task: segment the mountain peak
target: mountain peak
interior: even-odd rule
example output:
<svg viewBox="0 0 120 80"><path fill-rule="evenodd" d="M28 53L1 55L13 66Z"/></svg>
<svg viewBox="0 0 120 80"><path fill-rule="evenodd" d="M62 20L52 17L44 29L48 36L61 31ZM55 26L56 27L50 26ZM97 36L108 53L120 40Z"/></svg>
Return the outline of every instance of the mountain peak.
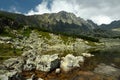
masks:
<svg viewBox="0 0 120 80"><path fill-rule="evenodd" d="M61 12L56 13L62 17L69 18L76 18L76 15L72 13L64 11L59 11Z"/></svg>
<svg viewBox="0 0 120 80"><path fill-rule="evenodd" d="M61 11L57 13L63 14L67 14L69 12L64 11Z"/></svg>

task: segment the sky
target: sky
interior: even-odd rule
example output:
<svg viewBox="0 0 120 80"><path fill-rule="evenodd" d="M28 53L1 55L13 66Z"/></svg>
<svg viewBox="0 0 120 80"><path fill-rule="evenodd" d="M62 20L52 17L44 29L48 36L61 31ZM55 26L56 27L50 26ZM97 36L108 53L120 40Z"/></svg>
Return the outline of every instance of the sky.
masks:
<svg viewBox="0 0 120 80"><path fill-rule="evenodd" d="M16 13L20 13L26 15L45 14L43 13L56 13L60 11L65 11L73 13L78 17L80 17L86 20L89 19L90 19L99 25L102 24L108 24L112 22L114 20L120 20L120 0L0 0L0 10L2 10Z"/></svg>

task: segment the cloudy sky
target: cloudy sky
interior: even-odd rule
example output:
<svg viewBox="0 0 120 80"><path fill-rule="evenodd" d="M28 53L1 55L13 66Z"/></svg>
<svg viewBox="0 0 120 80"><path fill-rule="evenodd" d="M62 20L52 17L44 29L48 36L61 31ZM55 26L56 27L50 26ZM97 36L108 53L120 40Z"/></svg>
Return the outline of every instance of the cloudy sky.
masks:
<svg viewBox="0 0 120 80"><path fill-rule="evenodd" d="M3 10L11 12L19 13L27 15L41 14L46 13L56 13L60 11L65 11L74 13L77 16L83 18L86 20L86 19L90 19L94 21L94 22L98 24L102 24L103 23L108 24L112 21L115 20L119 20L120 18L120 0L0 0L0 9Z"/></svg>

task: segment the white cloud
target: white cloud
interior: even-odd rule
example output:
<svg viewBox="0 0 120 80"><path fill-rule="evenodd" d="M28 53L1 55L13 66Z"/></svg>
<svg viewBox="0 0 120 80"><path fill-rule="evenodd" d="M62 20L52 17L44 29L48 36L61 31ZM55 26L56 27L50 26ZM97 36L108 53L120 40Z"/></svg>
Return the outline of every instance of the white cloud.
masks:
<svg viewBox="0 0 120 80"><path fill-rule="evenodd" d="M75 16L81 17L85 19L90 19L94 21L94 22L98 24L103 24L101 23L107 24L111 22L113 20L120 19L120 16L118 11L120 11L120 7L118 3L120 2L119 0L114 1L112 0L90 0L92 1L84 0L52 0L52 2L50 6L52 7L48 8L47 6L48 4L48 0L43 0L43 2L36 6L35 9L31 9L27 14L28 15L40 14L47 13L56 13L60 11L64 11L63 10L68 12L72 12L73 13L77 15ZM112 6L115 5L117 6Z"/></svg>
<svg viewBox="0 0 120 80"><path fill-rule="evenodd" d="M9 12L12 12L21 14L22 13L18 11L15 6L11 6Z"/></svg>
<svg viewBox="0 0 120 80"><path fill-rule="evenodd" d="M35 10L30 10L27 15L42 14L45 13L50 13L50 11L47 6L48 3L45 1L42 2L42 3L36 6Z"/></svg>
<svg viewBox="0 0 120 80"><path fill-rule="evenodd" d="M112 20L110 17L101 15L102 16L95 16L91 18L93 21L98 23L98 25L103 24L109 24L113 21Z"/></svg>

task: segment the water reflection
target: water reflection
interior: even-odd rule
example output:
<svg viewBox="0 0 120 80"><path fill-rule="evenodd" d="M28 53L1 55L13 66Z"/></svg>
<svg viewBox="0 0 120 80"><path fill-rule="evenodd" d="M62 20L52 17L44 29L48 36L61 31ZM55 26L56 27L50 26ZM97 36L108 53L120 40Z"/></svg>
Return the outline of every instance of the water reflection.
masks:
<svg viewBox="0 0 120 80"><path fill-rule="evenodd" d="M110 48L106 47L98 50L90 50L91 54L94 54L95 56L90 58L86 58L86 59L83 70L93 70L98 64L103 63L114 66L115 67L120 68L120 46L111 46L113 47L108 47Z"/></svg>

